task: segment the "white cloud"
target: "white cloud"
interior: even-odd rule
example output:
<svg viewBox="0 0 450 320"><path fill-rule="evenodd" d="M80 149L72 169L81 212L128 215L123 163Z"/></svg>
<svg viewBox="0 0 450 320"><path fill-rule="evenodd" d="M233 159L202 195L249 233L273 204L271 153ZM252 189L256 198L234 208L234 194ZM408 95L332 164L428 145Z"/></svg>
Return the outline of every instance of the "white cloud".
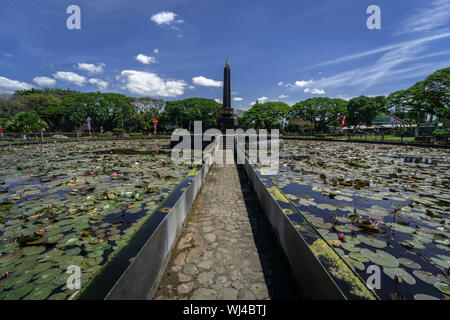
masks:
<svg viewBox="0 0 450 320"><path fill-rule="evenodd" d="M328 61L313 66L311 67L316 67L339 63L357 59L372 55L389 51L402 48L403 47L414 46L418 46L430 42L450 37L450 33L444 33L436 35L415 39L398 43L391 45L385 46L370 50L358 53L345 56L335 59Z"/></svg>
<svg viewBox="0 0 450 320"><path fill-rule="evenodd" d="M257 103L262 104L264 104L269 98L264 96L262 97L261 97L257 99Z"/></svg>
<svg viewBox="0 0 450 320"><path fill-rule="evenodd" d="M317 95L321 95L325 94L325 91L322 89L315 89L315 88L313 89L308 88L304 89L305 94L306 93L309 93Z"/></svg>
<svg viewBox="0 0 450 320"><path fill-rule="evenodd" d="M310 80L309 81L305 81L301 80L302 81L296 81L294 85L295 85L295 87L303 88L310 85L314 83L314 81Z"/></svg>
<svg viewBox="0 0 450 320"><path fill-rule="evenodd" d="M52 75L55 79L73 83L74 84L78 86L83 86L86 81L86 78L75 73L71 72L64 72L60 71Z"/></svg>
<svg viewBox="0 0 450 320"><path fill-rule="evenodd" d="M159 25L170 25L174 23L181 23L185 21L176 18L178 17L175 13L167 11L162 11L152 16L151 19L154 22Z"/></svg>
<svg viewBox="0 0 450 320"><path fill-rule="evenodd" d="M90 74L96 74L103 73L105 64L103 63L101 63L98 65L86 63L78 63L78 69L85 71L86 71Z"/></svg>
<svg viewBox="0 0 450 320"><path fill-rule="evenodd" d="M215 98L217 99L214 99L216 102L222 104L223 103L221 99Z"/></svg>
<svg viewBox="0 0 450 320"><path fill-rule="evenodd" d="M0 93L4 93L11 94L18 90L29 90L29 89L33 88L33 86L27 83L9 79L5 77L0 76Z"/></svg>
<svg viewBox="0 0 450 320"><path fill-rule="evenodd" d="M298 88L303 88L313 84L315 82L312 80L307 80L309 81L302 80L298 80L300 81L296 81L294 84L290 83L286 83L282 81L280 81L277 85L281 87Z"/></svg>
<svg viewBox="0 0 450 320"><path fill-rule="evenodd" d="M157 48L156 47L153 51L154 54L158 54L159 53L159 49Z"/></svg>
<svg viewBox="0 0 450 320"><path fill-rule="evenodd" d="M196 88L194 87L196 86L190 85L189 84L188 89L192 90Z"/></svg>
<svg viewBox="0 0 450 320"><path fill-rule="evenodd" d="M135 59L144 64L156 63L156 59L154 57L148 56L145 55L140 53L135 58Z"/></svg>
<svg viewBox="0 0 450 320"><path fill-rule="evenodd" d="M233 100L234 101L240 102L238 101L243 101L243 98L239 97L234 97Z"/></svg>
<svg viewBox="0 0 450 320"><path fill-rule="evenodd" d="M181 80L165 80L156 75L158 74L132 70L123 70L119 79L125 83L125 87L130 93L142 96L172 97L183 95L185 88L187 85L185 81Z"/></svg>
<svg viewBox="0 0 450 320"><path fill-rule="evenodd" d="M43 87L49 87L53 86L56 82L56 80L48 77L35 77L33 80L38 86Z"/></svg>
<svg viewBox="0 0 450 320"><path fill-rule="evenodd" d="M100 79L95 78L91 78L90 80L89 78L89 83L90 83L97 86L100 90L107 90L109 83Z"/></svg>
<svg viewBox="0 0 450 320"><path fill-rule="evenodd" d="M289 98L289 95L285 95L283 94L279 96L279 99L285 99Z"/></svg>
<svg viewBox="0 0 450 320"><path fill-rule="evenodd" d="M193 83L196 85L211 87L219 87L223 86L223 82L222 81L218 81L206 78L202 76L200 76L192 78Z"/></svg>
<svg viewBox="0 0 450 320"><path fill-rule="evenodd" d="M353 87L358 89L357 94L360 93L376 84L390 82L401 79L409 79L428 74L436 70L441 65L448 66L448 61L444 61L408 66L412 61L419 60L427 55L419 55L427 49L430 42L444 39L450 37L450 32L437 35L411 40L394 45L373 50L337 59L327 63L332 63L350 60L378 52L384 52L373 64L366 64L362 67L348 70L313 82L315 87L327 88L334 87L340 88L345 87Z"/></svg>
<svg viewBox="0 0 450 320"><path fill-rule="evenodd" d="M448 26L448 22L450 17L450 1L446 0L436 0L432 1L426 1L426 7L417 8L416 13L407 19L402 25L403 26L402 30L397 33L397 35L408 33L420 32L424 32L434 30L439 28Z"/></svg>

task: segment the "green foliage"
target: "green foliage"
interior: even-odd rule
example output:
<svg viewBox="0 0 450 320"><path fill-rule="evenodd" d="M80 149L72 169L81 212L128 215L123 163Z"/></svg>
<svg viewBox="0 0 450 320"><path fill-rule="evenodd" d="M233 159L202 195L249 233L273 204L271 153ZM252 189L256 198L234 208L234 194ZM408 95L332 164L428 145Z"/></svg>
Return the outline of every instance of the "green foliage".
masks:
<svg viewBox="0 0 450 320"><path fill-rule="evenodd" d="M343 117L347 113L346 109L347 103L345 100L319 97L320 98L312 98L299 102L293 106L289 116L290 119L302 119L307 120L314 124L314 129L317 131L325 131L329 125L338 126L340 120L339 115Z"/></svg>
<svg viewBox="0 0 450 320"><path fill-rule="evenodd" d="M220 113L221 105L214 100L201 98L189 98L189 99L174 101L168 101L165 108L164 117L160 120L165 124L177 125L183 128L188 128L190 124L192 126L194 121L202 121L203 128L210 127L216 125L217 121L220 117Z"/></svg>
<svg viewBox="0 0 450 320"><path fill-rule="evenodd" d="M373 121L376 117L378 113L382 112L386 112L386 101L385 97L381 96L372 98L364 96L359 96L361 97L354 98L349 101L347 107L348 118L347 119L347 124L350 126L357 127L362 124L371 125Z"/></svg>
<svg viewBox="0 0 450 320"><path fill-rule="evenodd" d="M6 123L6 129L13 132L28 133L35 133L39 132L44 131L48 128L48 124L39 117L36 113L32 112L21 112L9 118Z"/></svg>
<svg viewBox="0 0 450 320"><path fill-rule="evenodd" d="M290 106L282 102L268 102L263 104L256 104L252 106L252 108L245 112L243 116L240 120L240 124L245 126L254 128L259 129L269 129L280 128L282 120L286 118L291 110Z"/></svg>
<svg viewBox="0 0 450 320"><path fill-rule="evenodd" d="M445 121L450 118L450 68L445 68L437 71L428 77L423 81L418 82L407 90L403 90L392 93L388 98L388 106L396 106L396 116L403 119L409 120L416 123L422 123L428 118L431 123L436 116L439 120Z"/></svg>

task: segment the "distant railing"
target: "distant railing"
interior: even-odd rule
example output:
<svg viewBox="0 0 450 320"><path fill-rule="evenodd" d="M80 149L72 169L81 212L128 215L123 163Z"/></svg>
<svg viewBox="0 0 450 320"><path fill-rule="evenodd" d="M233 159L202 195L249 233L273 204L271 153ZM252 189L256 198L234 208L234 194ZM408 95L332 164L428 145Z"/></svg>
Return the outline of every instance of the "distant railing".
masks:
<svg viewBox="0 0 450 320"><path fill-rule="evenodd" d="M287 133L283 135L283 138L290 139L317 139L326 140L349 141L359 141L383 143L393 143L416 144L445 145L450 145L450 140L448 137L422 136L416 136L404 134L405 135L399 135L383 133L355 133L333 134L293 134Z"/></svg>

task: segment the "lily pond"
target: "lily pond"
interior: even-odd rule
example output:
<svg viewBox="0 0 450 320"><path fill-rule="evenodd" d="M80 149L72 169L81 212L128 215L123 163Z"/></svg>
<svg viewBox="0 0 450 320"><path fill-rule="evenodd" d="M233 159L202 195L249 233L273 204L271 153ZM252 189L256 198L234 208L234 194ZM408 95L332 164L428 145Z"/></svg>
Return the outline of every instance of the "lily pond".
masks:
<svg viewBox="0 0 450 320"><path fill-rule="evenodd" d="M0 157L0 299L74 299L80 291L68 288L66 284L70 274L66 271L70 265L80 266L82 290L108 261L124 246L143 223L160 205L194 168L183 164L172 165L168 143L162 140L148 140L141 139L124 141L75 142L2 147Z"/></svg>
<svg viewBox="0 0 450 320"><path fill-rule="evenodd" d="M374 273L366 271L369 266L378 265L381 272L380 288L374 290L381 299L450 299L450 150L429 149L403 146L302 141L285 141L280 147L280 174L269 177L272 181L364 282Z"/></svg>

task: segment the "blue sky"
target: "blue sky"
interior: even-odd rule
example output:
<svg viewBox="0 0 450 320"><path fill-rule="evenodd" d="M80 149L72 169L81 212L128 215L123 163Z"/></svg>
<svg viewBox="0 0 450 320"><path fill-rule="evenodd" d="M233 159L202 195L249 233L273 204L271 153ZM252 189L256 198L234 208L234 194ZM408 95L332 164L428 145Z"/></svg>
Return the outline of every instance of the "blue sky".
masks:
<svg viewBox="0 0 450 320"><path fill-rule="evenodd" d="M295 0L91 0L39 0L0 1L0 93L10 93L17 89L51 87L68 88L84 91L118 92L134 96L148 96L170 100L194 97L222 99L221 84L223 68L226 58L230 59L234 108L247 109L255 101L277 100L292 104L298 101L317 96L349 98L361 95L383 95L412 85L438 69L450 66L450 0ZM366 25L368 5L378 5L381 10L381 30L369 30ZM81 30L68 30L66 8L73 4L81 8Z"/></svg>

